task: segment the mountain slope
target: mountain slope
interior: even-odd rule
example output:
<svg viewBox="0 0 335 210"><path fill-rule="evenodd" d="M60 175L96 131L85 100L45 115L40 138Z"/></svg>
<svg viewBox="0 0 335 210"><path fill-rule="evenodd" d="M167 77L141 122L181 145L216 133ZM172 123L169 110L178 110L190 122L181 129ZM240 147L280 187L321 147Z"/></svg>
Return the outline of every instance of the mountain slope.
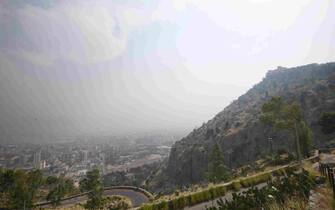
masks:
<svg viewBox="0 0 335 210"><path fill-rule="evenodd" d="M186 137L175 143L171 151L168 163L164 171L170 184L181 185L200 182L204 179L205 173L208 167L208 159L211 150L214 144L218 142L224 153L227 166L235 167L253 161L270 152L271 148L268 138L273 138L272 145L273 151L280 149L286 149L294 152L295 146L293 136L283 131L277 131L259 122L259 117L261 106L273 96L281 96L287 101L295 100L299 101L303 109L306 120L313 130L315 145L319 147L325 145L329 140L334 138L335 134L329 135L324 135L319 127L317 122L321 114L326 111L335 110L335 63L329 63L325 64L313 64L292 68L287 68L279 67L275 70L269 71L264 79L245 94L241 96L213 118L199 128L194 130Z"/></svg>

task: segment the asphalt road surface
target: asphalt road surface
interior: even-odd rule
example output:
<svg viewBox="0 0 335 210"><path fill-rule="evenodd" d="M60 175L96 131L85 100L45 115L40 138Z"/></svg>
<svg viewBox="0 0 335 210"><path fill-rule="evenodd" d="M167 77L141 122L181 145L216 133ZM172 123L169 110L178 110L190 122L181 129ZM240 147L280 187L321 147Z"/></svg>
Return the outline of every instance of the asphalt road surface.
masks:
<svg viewBox="0 0 335 210"><path fill-rule="evenodd" d="M110 190L105 190L104 193L105 196L117 195L124 196L130 199L131 202L133 207L137 207L144 203L149 201L149 198L144 195L143 193L136 191L128 189L108 189ZM65 200L61 202L60 206L64 208L68 208L77 205L75 204L85 203L87 200L87 196L85 195L82 196ZM47 206L40 206L45 208L47 207L50 207L50 205L45 205Z"/></svg>

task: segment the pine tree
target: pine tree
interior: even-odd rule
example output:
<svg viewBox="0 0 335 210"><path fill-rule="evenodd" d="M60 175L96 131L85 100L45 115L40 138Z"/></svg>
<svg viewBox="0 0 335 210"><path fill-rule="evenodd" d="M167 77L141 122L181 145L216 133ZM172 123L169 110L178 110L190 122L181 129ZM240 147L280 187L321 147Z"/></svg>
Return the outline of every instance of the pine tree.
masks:
<svg viewBox="0 0 335 210"><path fill-rule="evenodd" d="M85 205L85 208L90 209L98 209L102 208L104 204L104 200L102 196L103 194L103 188L99 170L97 169L93 169L95 170L89 171L87 172L86 177L80 183L80 187L81 191L88 191L88 200Z"/></svg>
<svg viewBox="0 0 335 210"><path fill-rule="evenodd" d="M47 196L47 200L51 202L53 206L58 206L63 198L74 190L74 184L72 180L71 179L67 179L64 177L53 177L51 176L47 178L47 183L51 188Z"/></svg>
<svg viewBox="0 0 335 210"><path fill-rule="evenodd" d="M264 123L273 126L278 129L282 129L290 131L295 137L296 142L296 146L297 156L300 161L302 152L304 156L308 156L309 150L311 149L312 141L312 130L308 127L303 115L301 107L296 101L290 104L285 103L281 97L274 97L262 106L262 113L259 119Z"/></svg>
<svg viewBox="0 0 335 210"><path fill-rule="evenodd" d="M210 157L207 177L210 182L214 182L215 183L228 180L229 176L228 168L225 166L224 161L224 157L219 145L217 144L215 144L213 148L212 153Z"/></svg>
<svg viewBox="0 0 335 210"><path fill-rule="evenodd" d="M299 125L299 132L298 130L299 136L299 142L301 146L300 145L302 155L306 157L307 156L309 156L309 152L312 148L313 138L313 134L311 130L308 126L305 121L301 121Z"/></svg>

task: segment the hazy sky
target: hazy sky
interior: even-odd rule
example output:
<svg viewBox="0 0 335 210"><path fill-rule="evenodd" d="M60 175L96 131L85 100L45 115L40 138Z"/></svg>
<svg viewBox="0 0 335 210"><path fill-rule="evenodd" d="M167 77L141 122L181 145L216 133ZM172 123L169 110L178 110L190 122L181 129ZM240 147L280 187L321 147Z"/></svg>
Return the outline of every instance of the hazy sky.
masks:
<svg viewBox="0 0 335 210"><path fill-rule="evenodd" d="M232 101L263 78L267 70L274 69L278 66L288 67L317 62L335 61L335 1L328 0L280 0L276 1L260 0L98 0L0 0L0 134L3 139L47 139L51 136L63 137L97 133L122 134L129 132L191 129L208 120Z"/></svg>

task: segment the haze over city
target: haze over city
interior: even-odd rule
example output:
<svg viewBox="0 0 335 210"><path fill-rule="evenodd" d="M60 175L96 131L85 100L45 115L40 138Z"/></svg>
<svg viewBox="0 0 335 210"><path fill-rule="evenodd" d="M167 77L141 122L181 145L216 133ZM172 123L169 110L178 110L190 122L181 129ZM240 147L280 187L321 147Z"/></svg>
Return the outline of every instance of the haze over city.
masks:
<svg viewBox="0 0 335 210"><path fill-rule="evenodd" d="M263 78L267 71L275 68L279 65L289 67L315 62L320 63L335 60L335 1L274 1L260 0L238 1L194 1L186 0L124 1L118 0L112 1L102 0L94 1L14 0L0 2L0 125L1 141L49 141L85 135L126 135L131 133L174 132L185 134L209 119Z"/></svg>
<svg viewBox="0 0 335 210"><path fill-rule="evenodd" d="M335 208L335 0L0 0L0 210L174 210L293 210L328 210Z"/></svg>

